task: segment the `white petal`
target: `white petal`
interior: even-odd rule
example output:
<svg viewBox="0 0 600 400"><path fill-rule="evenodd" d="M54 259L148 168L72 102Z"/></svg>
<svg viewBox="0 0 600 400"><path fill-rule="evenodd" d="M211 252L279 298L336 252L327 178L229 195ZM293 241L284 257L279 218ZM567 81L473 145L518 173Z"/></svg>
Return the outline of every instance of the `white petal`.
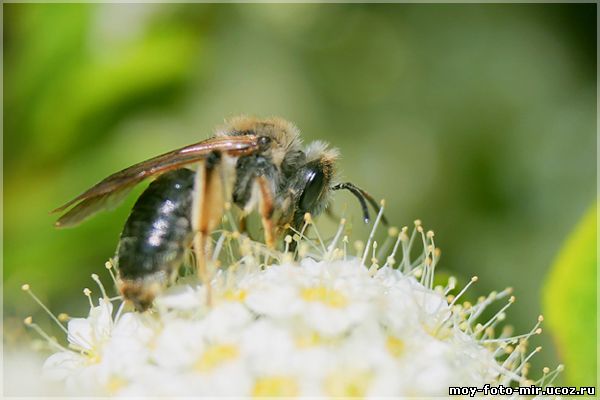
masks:
<svg viewBox="0 0 600 400"><path fill-rule="evenodd" d="M169 308L179 310L191 310L196 309L203 305L204 297L200 291L189 285L179 285L170 288L155 300L157 307L165 309Z"/></svg>
<svg viewBox="0 0 600 400"><path fill-rule="evenodd" d="M75 373L85 365L85 359L82 355L69 351L62 351L54 354L47 358L43 366L43 378L52 381L60 381L64 380L69 376Z"/></svg>
<svg viewBox="0 0 600 400"><path fill-rule="evenodd" d="M87 318L73 318L68 321L68 342L82 349L91 350L93 347L95 342L94 338L93 329L90 320Z"/></svg>

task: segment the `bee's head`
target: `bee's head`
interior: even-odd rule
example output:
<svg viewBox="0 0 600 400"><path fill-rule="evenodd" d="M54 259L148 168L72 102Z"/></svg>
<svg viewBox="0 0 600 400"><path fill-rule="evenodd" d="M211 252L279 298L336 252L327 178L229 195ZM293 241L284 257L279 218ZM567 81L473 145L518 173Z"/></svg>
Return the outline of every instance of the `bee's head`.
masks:
<svg viewBox="0 0 600 400"><path fill-rule="evenodd" d="M336 172L336 162L339 157L338 149L329 149L324 142L316 141L307 146L305 162L299 166L294 174L292 189L294 193L294 213L292 221L293 226L296 230L302 226L305 214L318 215L326 208L330 201L331 192L344 189L350 191L360 203L365 223L368 223L370 218L367 203L371 204L374 209L379 213L379 204L366 192L350 182L334 184ZM387 225L387 220L383 215L382 222Z"/></svg>
<svg viewBox="0 0 600 400"><path fill-rule="evenodd" d="M335 149L328 148L326 143L317 140L306 147L304 161L295 167L291 181L291 189L293 194L294 210L293 220L292 222L294 227L300 227L305 214L318 215L325 209L330 200L332 182L335 178L336 170L336 162L339 157L339 152Z"/></svg>

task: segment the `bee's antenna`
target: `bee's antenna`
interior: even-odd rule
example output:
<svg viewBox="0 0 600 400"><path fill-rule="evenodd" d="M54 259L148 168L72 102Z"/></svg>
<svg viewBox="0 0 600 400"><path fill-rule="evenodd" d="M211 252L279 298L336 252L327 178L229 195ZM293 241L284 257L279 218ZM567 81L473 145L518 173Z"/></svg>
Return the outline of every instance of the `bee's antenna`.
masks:
<svg viewBox="0 0 600 400"><path fill-rule="evenodd" d="M376 211L377 211L378 214L381 208L380 205L369 193L364 190L357 187L356 187L362 194ZM382 213L382 216L381 221L382 221L384 225L389 226L388 221L386 217Z"/></svg>
<svg viewBox="0 0 600 400"><path fill-rule="evenodd" d="M368 223L370 219L367 203L367 200L378 213L380 210L380 206L371 195L362 189L353 184L349 182L345 182L336 185L331 188L331 190L340 190L345 189L350 191L359 201L361 205L362 210L365 223ZM382 214L382 221L387 227L388 222L386 218Z"/></svg>

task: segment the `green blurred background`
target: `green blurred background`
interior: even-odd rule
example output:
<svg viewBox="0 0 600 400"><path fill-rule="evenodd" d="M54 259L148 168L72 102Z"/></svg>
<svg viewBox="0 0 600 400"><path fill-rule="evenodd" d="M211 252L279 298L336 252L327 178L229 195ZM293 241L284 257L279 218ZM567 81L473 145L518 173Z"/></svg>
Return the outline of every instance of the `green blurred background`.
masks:
<svg viewBox="0 0 600 400"><path fill-rule="evenodd" d="M165 151L206 138L224 118L241 113L285 117L300 126L305 140L325 139L341 150L343 176L388 201L387 216L395 225L407 225L419 217L428 229L434 229L443 254L439 269L457 275L463 282L473 275L481 277L471 296L513 285L518 300L508 314L517 332L529 330L540 313L541 283L566 237L596 198L596 4L479 5L195 4L179 5L149 4L4 4L4 291L5 341L12 343L22 337L21 319L31 313L49 327L36 305L18 289L26 281L52 310L81 316L87 308L81 289L94 286L89 276L96 271L107 282L103 262L112 256L123 224L140 186L117 211L102 214L73 230L55 230L49 211L116 170ZM364 238L367 230L360 222L359 209L349 194L337 193L335 207L339 213L347 203L355 238ZM546 348L533 362L533 377L543 365L555 366L559 361L549 333L534 342ZM331 229L333 222L320 218L325 230Z"/></svg>

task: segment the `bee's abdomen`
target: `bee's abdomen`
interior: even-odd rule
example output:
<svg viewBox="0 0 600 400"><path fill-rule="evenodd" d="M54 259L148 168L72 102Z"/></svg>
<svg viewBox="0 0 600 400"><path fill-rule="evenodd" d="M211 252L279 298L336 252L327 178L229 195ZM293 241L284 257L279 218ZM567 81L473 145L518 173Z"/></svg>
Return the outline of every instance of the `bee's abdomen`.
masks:
<svg viewBox="0 0 600 400"><path fill-rule="evenodd" d="M191 212L194 178L194 172L187 169L180 169L162 175L148 186L136 202L130 214L122 232L117 251L117 263L121 279L128 281L135 280L141 281L154 275L157 280L164 281L181 264L184 253L192 240Z"/></svg>

